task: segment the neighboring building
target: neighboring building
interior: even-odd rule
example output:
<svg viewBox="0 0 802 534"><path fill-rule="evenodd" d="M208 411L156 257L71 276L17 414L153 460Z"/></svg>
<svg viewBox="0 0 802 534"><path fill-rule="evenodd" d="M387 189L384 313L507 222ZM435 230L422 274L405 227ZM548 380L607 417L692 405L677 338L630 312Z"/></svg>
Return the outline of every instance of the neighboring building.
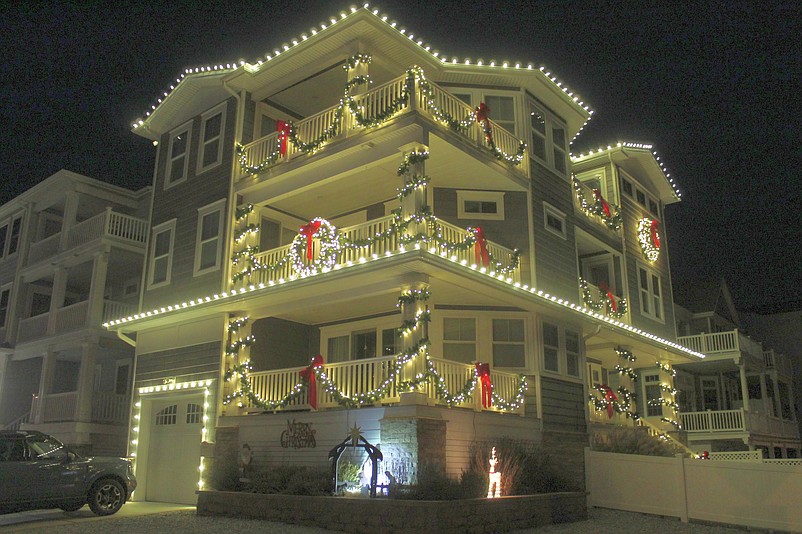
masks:
<svg viewBox="0 0 802 534"><path fill-rule="evenodd" d="M257 468L276 463L326 464L328 451L357 428L372 443L381 443L385 466L401 484L414 481L419 469L436 469L457 476L468 464L471 444L506 436L559 447L578 487L583 484L581 449L588 443L588 398L593 397L592 419L607 423L606 406L634 416L664 433L677 425L671 391L673 364L696 361L703 356L676 343L662 210L680 198L648 146L624 144L571 160L568 144L590 117L589 109L547 72L521 65L480 65L438 57L369 10L359 8L258 63L193 69L133 128L135 133L158 142L150 236L140 311L107 322L108 328L136 344L134 415L129 452L136 457L137 499L193 502L210 441L237 450L247 442ZM488 369L493 396L480 394Z"/></svg>
<svg viewBox="0 0 802 534"><path fill-rule="evenodd" d="M136 310L148 228L147 213L150 203L150 187L134 192L62 169L0 208L0 416L0 422L4 427L38 430L56 435L64 442L86 453L125 455L133 373L134 348L100 325L105 321Z"/></svg>
<svg viewBox="0 0 802 534"><path fill-rule="evenodd" d="M766 458L800 458L800 433L795 406L795 391L791 361L781 353L768 349L746 334L725 281L721 280L677 289L675 309L679 342L707 355L704 361L677 365L676 387L680 390L681 421L690 448L698 452L706 450L713 452L763 449Z"/></svg>

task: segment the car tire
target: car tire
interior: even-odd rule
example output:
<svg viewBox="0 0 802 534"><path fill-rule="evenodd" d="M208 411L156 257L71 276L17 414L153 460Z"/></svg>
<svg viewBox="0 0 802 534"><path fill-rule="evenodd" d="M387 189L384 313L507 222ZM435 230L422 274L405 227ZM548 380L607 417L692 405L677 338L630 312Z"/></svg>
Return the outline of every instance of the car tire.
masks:
<svg viewBox="0 0 802 534"><path fill-rule="evenodd" d="M85 502L81 502L79 503L74 503L62 505L59 508L66 512L74 512L78 510L84 506Z"/></svg>
<svg viewBox="0 0 802 534"><path fill-rule="evenodd" d="M93 513L103 516L107 515L111 515L117 512L125 502L126 495L125 490L120 482L111 478L106 478L98 481L93 485L89 493L88 504Z"/></svg>

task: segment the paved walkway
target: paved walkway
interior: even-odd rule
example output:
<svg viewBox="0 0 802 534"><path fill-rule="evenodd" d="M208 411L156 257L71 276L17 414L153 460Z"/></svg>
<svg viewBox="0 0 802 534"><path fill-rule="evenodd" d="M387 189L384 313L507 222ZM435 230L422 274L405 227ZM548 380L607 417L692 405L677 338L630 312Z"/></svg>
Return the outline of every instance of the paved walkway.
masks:
<svg viewBox="0 0 802 534"><path fill-rule="evenodd" d="M229 534L258 532L262 534L343 534L338 532L314 527L292 525L248 519L244 519L196 516L194 507L163 503L133 502L126 504L115 516L97 517L85 507L77 512L67 513L57 510L50 510L0 515L0 531L5 532L37 532L45 529L62 534L109 534L134 534L159 532L205 534L225 532ZM696 523L683 523L676 519L626 512L601 509L590 509L588 521L515 531L515 534L566 533L577 534L597 534L601 532L613 532L620 534L658 533L731 534L744 532L746 528L729 527Z"/></svg>

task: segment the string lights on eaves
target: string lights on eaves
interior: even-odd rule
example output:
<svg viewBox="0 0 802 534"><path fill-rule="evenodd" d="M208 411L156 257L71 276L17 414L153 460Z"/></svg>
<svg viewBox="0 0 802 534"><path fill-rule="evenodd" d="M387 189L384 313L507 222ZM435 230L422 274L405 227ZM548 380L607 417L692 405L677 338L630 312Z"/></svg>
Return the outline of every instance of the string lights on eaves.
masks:
<svg viewBox="0 0 802 534"><path fill-rule="evenodd" d="M298 46L352 14L362 10L367 11L398 32L443 64L502 69L538 71L577 105L591 116L594 111L551 72L543 66L537 67L531 62L527 63L479 59L475 61L470 58L460 58L441 52L419 38L413 32L401 27L378 9L366 3L360 8L352 6L349 12L342 12L316 27L311 28L309 32L293 38L283 44L252 64L242 61L217 65L186 69L169 89L162 94L144 115L146 119L178 85L189 75L220 71L234 71L242 67L250 72L260 69L265 64ZM144 124L145 119L141 118L133 122L132 127L136 129Z"/></svg>
<svg viewBox="0 0 802 534"><path fill-rule="evenodd" d="M582 153L576 154L570 153L569 156L573 162L577 162L587 157L598 154L618 148L631 148L651 151L652 155L671 186L678 199L681 198L682 194L677 185L666 168L657 152L653 148L651 144L628 142L623 142L619 141L615 146L609 144L606 148L600 147L595 150L589 150L587 154Z"/></svg>

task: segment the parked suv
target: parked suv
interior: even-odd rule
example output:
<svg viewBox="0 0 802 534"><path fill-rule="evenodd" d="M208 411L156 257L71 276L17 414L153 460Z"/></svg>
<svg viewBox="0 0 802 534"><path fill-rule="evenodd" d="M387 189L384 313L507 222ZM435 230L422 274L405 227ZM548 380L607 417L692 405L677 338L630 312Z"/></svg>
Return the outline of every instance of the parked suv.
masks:
<svg viewBox="0 0 802 534"><path fill-rule="evenodd" d="M66 511L76 511L86 503L96 515L116 514L137 486L130 462L123 458L101 457L82 457L70 450L55 438L37 431L0 431L0 514L33 509L60 508Z"/></svg>

